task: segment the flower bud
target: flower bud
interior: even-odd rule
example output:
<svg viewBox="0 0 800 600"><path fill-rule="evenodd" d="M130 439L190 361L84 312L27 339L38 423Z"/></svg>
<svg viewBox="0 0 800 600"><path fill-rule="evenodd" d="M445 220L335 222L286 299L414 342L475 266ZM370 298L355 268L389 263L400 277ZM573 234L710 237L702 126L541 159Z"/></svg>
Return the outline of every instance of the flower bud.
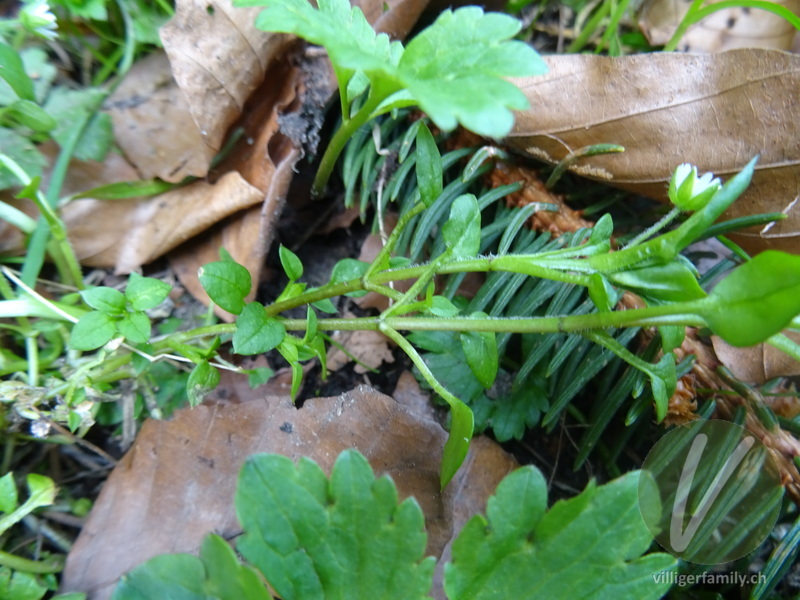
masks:
<svg viewBox="0 0 800 600"><path fill-rule="evenodd" d="M46 0L34 0L29 2L25 2L22 7L19 14L19 19L22 26L28 31L45 39L52 40L57 37L57 25L56 18L50 10L50 8Z"/></svg>
<svg viewBox="0 0 800 600"><path fill-rule="evenodd" d="M685 162L677 167L670 182L668 195L672 203L683 211L695 211L703 208L711 199L721 186L720 178L714 178L713 173L706 173L698 178L697 168Z"/></svg>

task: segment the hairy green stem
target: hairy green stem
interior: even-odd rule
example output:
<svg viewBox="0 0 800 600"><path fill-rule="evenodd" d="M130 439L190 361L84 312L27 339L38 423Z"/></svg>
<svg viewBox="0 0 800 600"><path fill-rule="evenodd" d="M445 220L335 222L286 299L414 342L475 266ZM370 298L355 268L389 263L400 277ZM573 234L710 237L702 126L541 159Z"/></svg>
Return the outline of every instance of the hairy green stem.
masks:
<svg viewBox="0 0 800 600"><path fill-rule="evenodd" d="M377 93L372 88L364 104L352 118L345 120L332 137L323 155L312 186L312 194L317 197L322 195L335 166L337 160L347 143L359 128L369 120L373 112L386 97ZM347 109L343 107L343 113Z"/></svg>
<svg viewBox="0 0 800 600"><path fill-rule="evenodd" d="M319 319L317 329L326 331L347 330L381 330L381 323L395 330L422 331L492 332L501 333L562 333L604 329L614 327L646 327L668 325L705 326L705 322L698 314L700 300L631 310L556 317L492 317L482 318L460 317L389 317L385 319L378 317ZM305 319L285 319L281 322L287 330L303 330L307 327Z"/></svg>

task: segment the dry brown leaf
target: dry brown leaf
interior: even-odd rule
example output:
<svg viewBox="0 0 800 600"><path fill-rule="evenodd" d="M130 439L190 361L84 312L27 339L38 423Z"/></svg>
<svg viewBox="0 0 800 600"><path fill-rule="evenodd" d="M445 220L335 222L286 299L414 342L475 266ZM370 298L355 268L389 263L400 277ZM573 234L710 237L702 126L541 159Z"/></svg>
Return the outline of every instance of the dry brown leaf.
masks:
<svg viewBox="0 0 800 600"><path fill-rule="evenodd" d="M401 499L413 495L425 511L428 534L428 552L438 557L453 535L455 524L485 507L485 502L502 478L518 465L493 442L476 438L464 465L444 493L439 493L439 467L446 434L436 422L410 413L391 398L364 386L336 398L308 400L298 411L287 398L269 397L238 403L207 405L178 411L172 421L147 421L131 451L122 459L109 478L66 562L62 590L89 592L89 600L107 599L118 577L150 557L167 552L197 552L204 534L213 531L229 539L239 533L233 503L236 478L245 459L255 452L277 452L295 459L308 455L328 472L341 450L355 447L367 457L377 474L390 474L397 485Z"/></svg>
<svg viewBox="0 0 800 600"><path fill-rule="evenodd" d="M794 27L782 17L768 11L753 9L746 7L735 7L718 11L690 27L681 39L678 49L687 52L716 52L736 48L769 48L781 50L791 50L797 33ZM671 38L692 3L692 0L653 0L644 4L640 14L639 25L651 45L658 46L666 44ZM784 6L796 14L800 14L800 0L774 0L775 4ZM722 0L703 4L710 6Z"/></svg>
<svg viewBox="0 0 800 600"><path fill-rule="evenodd" d="M388 338L380 332L374 331L339 331L334 333L332 339L343 347L348 353L333 345L330 346L327 357L327 366L329 370L336 371L351 361L352 357L358 361L354 368L356 373L363 374L369 370L379 368L384 362L390 364L394 362L394 357L390 348ZM344 318L356 316L345 313Z"/></svg>
<svg viewBox="0 0 800 600"><path fill-rule="evenodd" d="M119 86L104 104L104 109L112 118L116 141L128 159L138 170L142 179L158 177L166 181L178 183L188 176L204 177L208 170L208 165L214 154L203 142L201 135L191 116L187 102L174 80L166 54L159 52L135 63Z"/></svg>
<svg viewBox="0 0 800 600"><path fill-rule="evenodd" d="M289 60L274 64L263 86L258 90L239 124L243 132L242 137L228 157L219 167L220 172L238 172L253 186L261 191L263 201L215 226L210 231L175 250L170 256L170 263L184 287L204 304L211 302L197 276L198 268L205 264L218 260L220 247L224 247L238 263L247 268L254 283L247 300L252 300L257 289L266 254L270 247L276 223L282 212L288 190L294 174L293 168L300 155L300 147L280 132L279 118L296 102L302 74ZM231 317L217 308L217 313L224 318Z"/></svg>
<svg viewBox="0 0 800 600"><path fill-rule="evenodd" d="M760 213L788 211L788 217L761 234L758 230L736 238L752 251L767 248L800 251L800 204L792 205L800 191L800 56L773 50L745 49L713 54L649 54L614 58L584 55L548 56L549 74L516 80L532 104L529 111L521 113L506 143L531 157L557 163L570 152L591 144L612 143L625 146L625 152L585 158L571 170L579 174L665 201L668 182L675 167L686 161L726 179L736 173L756 154L761 155L751 186L726 214L728 218Z"/></svg>
<svg viewBox="0 0 800 600"><path fill-rule="evenodd" d="M800 363L769 344L763 343L756 346L745 348L739 348L731 346L716 336L712 336L711 341L717 357L733 374L739 380L760 385L775 377L800 375ZM796 342L800 342L800 334L792 332L785 332L785 334Z"/></svg>
<svg viewBox="0 0 800 600"><path fill-rule="evenodd" d="M231 125L239 118L251 93L261 85L267 70L292 40L288 35L266 33L255 28L255 19L261 8L234 8L229 0L177 0L175 15L159 32L170 62L174 78L186 99L203 143L207 169L212 157L221 149L225 135Z"/></svg>
<svg viewBox="0 0 800 600"><path fill-rule="evenodd" d="M236 172L230 172L214 184L199 181L144 201L133 200L106 202L89 199L73 201L64 208L63 215L69 231L69 235L78 256L84 264L99 266L115 265L117 273L127 273L156 258L206 229L216 222L262 201L263 193L249 184Z"/></svg>

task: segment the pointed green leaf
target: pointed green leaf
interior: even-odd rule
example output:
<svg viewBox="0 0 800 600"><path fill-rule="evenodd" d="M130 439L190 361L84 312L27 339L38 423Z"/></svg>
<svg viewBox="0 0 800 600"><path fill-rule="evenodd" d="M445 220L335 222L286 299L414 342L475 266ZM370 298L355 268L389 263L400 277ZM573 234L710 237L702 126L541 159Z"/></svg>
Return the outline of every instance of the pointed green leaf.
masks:
<svg viewBox="0 0 800 600"><path fill-rule="evenodd" d="M3 110L3 116L11 118L19 124L36 132L45 133L50 131L56 127L56 121L36 103L28 100L18 100Z"/></svg>
<svg viewBox="0 0 800 600"><path fill-rule="evenodd" d="M134 344L141 344L149 341L151 332L151 323L147 315L141 312L129 312L122 317L117 323L117 329L128 341Z"/></svg>
<svg viewBox="0 0 800 600"><path fill-rule="evenodd" d="M303 266L301 261L297 255L283 245L280 245L279 250L279 257L283 268L290 281L294 281L302 277L303 271Z"/></svg>
<svg viewBox="0 0 800 600"><path fill-rule="evenodd" d="M10 86L20 99L35 101L33 84L30 78L27 74L19 54L10 46L0 41L0 64L2 64L2 68L0 68L0 75Z"/></svg>
<svg viewBox="0 0 800 600"><path fill-rule="evenodd" d="M29 474L26 478L26 483L28 490L28 496L25 502L13 511L0 517L0 536L10 527L38 508L53 504L57 492L57 488L51 478L37 474Z"/></svg>
<svg viewBox="0 0 800 600"><path fill-rule="evenodd" d="M111 317L104 313L97 311L93 311L83 315L73 327L70 338L70 347L77 350L85 351L94 350L101 347L110 341L114 336L117 330L116 323Z"/></svg>
<svg viewBox="0 0 800 600"><path fill-rule="evenodd" d="M394 484L386 476L376 480L366 459L356 451L348 450L341 454L335 464L329 482L321 469L311 460L302 457L296 466L288 457L271 454L256 455L248 459L241 472L235 500L237 515L245 533L239 540L238 549L247 560L261 570L283 600L323 600L327 598L347 598L355 600L373 600L377 598L416 600L428 597L434 566L433 558L424 559L426 540L422 511L412 498L399 503Z"/></svg>
<svg viewBox="0 0 800 600"><path fill-rule="evenodd" d="M700 286L694 273L682 262L673 261L663 265L634 269L608 275L609 280L619 286L630 290L645 298L651 298L662 301L677 302L702 298L707 296Z"/></svg>
<svg viewBox="0 0 800 600"><path fill-rule="evenodd" d="M463 350L468 364L478 380L485 389L491 388L497 375L499 359L495 332L473 332L461 332L460 337ZM471 314L471 318L488 318L487 313L478 312Z"/></svg>
<svg viewBox="0 0 800 600"><path fill-rule="evenodd" d="M477 200L473 194L465 194L456 198L452 205L449 218L442 228L442 235L448 248L451 252L453 258L469 258L477 256L480 250L481 217Z"/></svg>
<svg viewBox="0 0 800 600"><path fill-rule="evenodd" d="M12 471L0 477L0 512L7 513L13 512L18 507L18 495L15 481L14 480Z"/></svg>
<svg viewBox="0 0 800 600"><path fill-rule="evenodd" d="M80 294L84 301L93 308L110 315L115 315L120 314L125 310L126 300L124 294L116 289L108 287L95 287L87 289L81 291Z"/></svg>
<svg viewBox="0 0 800 600"><path fill-rule="evenodd" d="M800 256L793 255L777 251L765 251L736 269L717 285L707 298L698 303L700 315L714 332L733 346L751 346L766 340L786 327L800 312Z"/></svg>
<svg viewBox="0 0 800 600"><path fill-rule="evenodd" d="M552 600L582 598L596 600L644 600L661 598L670 586L669 577L658 582L653 575L677 568L676 558L660 552L643 556L653 540L639 513L637 486L640 473L634 472L600 487L591 484L577 497L557 503L546 513L546 482L538 470L530 466L517 470L505 478L487 505L487 517L472 517L453 544L453 562L445 566L445 590L450 600L531 600L545 598Z"/></svg>
<svg viewBox="0 0 800 600"><path fill-rule="evenodd" d="M140 311L148 310L154 308L163 302L167 297L173 287L169 284L156 278L144 277L135 272L131 272L125 292L125 296L135 310Z"/></svg>
<svg viewBox="0 0 800 600"><path fill-rule="evenodd" d="M130 198L150 196L158 194L174 189L178 184L166 182L159 179L151 179L147 180L126 181L113 183L96 187L72 196L72 199L90 198L100 200L121 200Z"/></svg>
<svg viewBox="0 0 800 600"><path fill-rule="evenodd" d="M442 160L433 136L425 123L421 121L417 131L416 142L417 158L415 163L417 183L421 199L426 207L430 207L441 194L443 189Z"/></svg>
<svg viewBox="0 0 800 600"><path fill-rule="evenodd" d="M245 267L232 261L225 261L210 263L205 265L198 270L198 277L203 287L213 301L223 309L233 314L240 314L244 307L244 298L249 294L252 284L250 273Z"/></svg>
<svg viewBox="0 0 800 600"><path fill-rule="evenodd" d="M202 361L194 367L189 376L187 383L187 393L189 402L191 406L196 406L202 402L206 396L216 388L220 381L220 374L218 370L210 365L208 361Z"/></svg>
<svg viewBox="0 0 800 600"><path fill-rule="evenodd" d="M279 345L284 338L286 332L284 327L277 319L268 316L260 303L254 302L246 305L236 321L236 327L232 341L235 354L250 355L263 353L273 349Z"/></svg>

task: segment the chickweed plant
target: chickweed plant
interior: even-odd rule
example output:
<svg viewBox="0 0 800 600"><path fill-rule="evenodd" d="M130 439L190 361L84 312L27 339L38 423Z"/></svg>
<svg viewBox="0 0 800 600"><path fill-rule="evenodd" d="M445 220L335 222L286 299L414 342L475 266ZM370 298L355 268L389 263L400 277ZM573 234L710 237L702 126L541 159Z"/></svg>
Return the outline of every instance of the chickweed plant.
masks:
<svg viewBox="0 0 800 600"><path fill-rule="evenodd" d="M125 291L104 287L87 288L56 301L46 299L10 269L3 266L1 317L18 319L3 328L27 350L24 358L3 350L5 375L26 364L26 376L3 382L4 394L26 418L55 418L82 434L92 422L91 398L100 398L122 377L145 381L150 367L161 361L193 364L187 387L189 402L195 405L220 382L219 369L242 370L220 357L219 346L230 341L234 354L250 356L276 349L293 368L292 395L298 392L302 379L301 361L319 357L324 369L326 332L341 330L380 330L406 352L430 387L450 405L452 419L441 472L442 487L451 479L466 455L474 424L472 411L437 380L405 332L459 332L466 361L480 384L491 388L498 372L497 334L572 333L605 347L649 377L658 420L663 418L676 385L673 349L681 343L683 326L706 327L733 345L744 346L761 342L788 326L800 311L800 257L768 251L737 268L708 294L698 285L696 271L679 253L706 232L749 184L757 159L724 184L687 166L678 167L669 191L677 209L694 211L676 229L661 233L662 224L653 227L621 249L611 252L612 220L604 215L579 245L529 254L506 250L490 256L480 256L482 205L472 193L447 200L449 217L441 229L439 250L420 265L394 253L398 241L413 220L443 198L442 159L428 127L421 121L415 135L418 198L405 210L374 262L344 259L335 266L329 283L313 290L300 281L304 267L297 256L282 246L278 255L290 282L273 303L243 302L251 290L250 275L223 251L221 261L206 265L198 273L202 284L216 305L237 316L235 323L210 325L153 337L149 311L164 301L171 288L164 282L132 273ZM541 73L545 67L535 51L510 39L520 28L513 18L468 7L444 13L406 47L374 33L359 10L343 0L322 1L316 10L303 0L270 1L256 23L271 30L296 33L328 48L340 86L343 120L324 155L315 186L321 193L346 142L368 120L401 107L418 104L444 130L460 124L484 135L503 136L514 122L509 108L523 108L527 103L519 90L500 76ZM450 299L436 292L436 276L472 272L506 272L585 288L596 310L587 314L499 318L479 312L465 314ZM52 253L69 281L82 285L79 268L60 221L32 179L8 156L0 156L2 163L26 185L22 193L37 202L52 231ZM654 364L634 355L608 333L610 327L658 327L663 339L662 357ZM334 312L333 298L370 292L388 297L391 305L375 317L341 318L322 316ZM38 337L52 342L67 340L69 364L62 374L50 368L58 356L39 356ZM646 309L613 310L623 289L643 297ZM283 312L300 307L308 309L306 319L282 317ZM416 280L403 294L390 283L403 280ZM251 377L263 379L269 372L250 372Z"/></svg>
<svg viewBox="0 0 800 600"><path fill-rule="evenodd" d="M360 11L345 0L320 0L318 9L303 0L239 0L239 6L267 6L256 21L261 29L295 34L328 50L339 85L342 120L321 160L313 191L321 195L347 142L375 118L415 105L428 116L413 126L401 159L414 144L416 189L374 261L341 260L325 285L313 289L301 281L305 266L291 250L280 246L279 258L289 282L273 303L245 302L253 284L247 270L222 249L220 261L202 266L198 278L214 303L237 317L230 325L213 321L182 331L162 322L154 335L152 315L172 291L169 283L132 273L124 289L87 286L57 210L61 181L101 99L95 96L79 125L65 132L60 156L46 193L40 190L38 173L18 157L0 151L0 175L21 184L20 196L34 201L42 216L39 223L7 204L0 202L0 216L29 235L28 253L18 270L0 265L0 376L0 416L5 429L27 420L34 436L44 437L51 426L80 438L107 412L98 401L117 399L121 380L139 393L154 416L166 405L159 393L165 370L190 371L185 383L189 404L196 405L219 384L221 369L247 373L255 386L271 376L269 368L245 370L224 356L253 356L275 350L292 366L292 397L301 389L304 360L320 359L324 372L329 331L366 330L382 332L407 354L423 379L450 406L450 434L445 446L439 483L446 487L466 456L476 421L469 406L443 384L420 353L427 333L457 333L465 362L482 389L491 389L501 368L498 341L512 334L568 334L616 355L649 379L656 417L663 420L677 383L674 350L681 344L685 326L705 328L737 347L777 338L784 327L800 327L800 257L771 250L743 263L707 293L699 284L697 270L680 252L718 226L715 222L749 185L757 157L724 184L686 164L677 168L668 192L676 208L663 220L619 249L612 249L613 222L608 214L567 242L521 250L511 242L525 219L521 218L492 254L482 254L483 221L501 192L478 196L444 185L443 174L454 157L442 157L427 122L446 132L460 125L484 136L499 138L511 131L514 110L529 105L521 91L503 77L544 74L546 65L533 49L513 39L521 27L513 18L468 7L446 12L405 46L373 31ZM481 598L506 571L493 569L529 550L526 540L550 520L563 524L574 518L586 535L604 530L594 521L619 512L621 494L634 507L636 474L601 487L591 485L574 504L546 511L546 486L539 471L528 467L506 480L483 516L471 520L453 547L454 562L445 569L445 588L450 598ZM241 496L253 492L252 469L276 472L289 506L297 499L312 512L336 525L344 516L303 495L330 486L332 497L353 488L352 507L374 496L356 515L370 515L378 537L360 540L363 556L378 556L389 550L406 561L402 589L389 586L385 597L421 597L430 586L432 562L422 559L422 517L412 501L397 505L395 488L382 478L376 481L362 457L350 452L339 459L330 481L308 460L296 467L277 457L253 458L243 472L237 508L246 530L262 508ZM560 314L500 316L473 309L437 288L437 279L471 273L510 274L522 280L553 282L589 296L588 310ZM216 589L225 570L232 594L268 598L256 570L239 562L222 539L210 537L198 557L169 558L141 581L133 574L117 592L116 598L158 597L174 574L194 573L184 583L192 589ZM330 571L323 582L276 563L282 551L247 535L240 549L285 598L323 598L322 589L335 591L343 574L320 553L320 569ZM55 127L14 45L0 44L1 74L13 96L3 122L44 136ZM636 531L624 538L634 545L602 557L625 565L630 598L659 597L663 590L647 581L646 589L635 586L653 571L674 568L674 560L664 555L641 556L651 541L646 532ZM389 299L388 308L373 317L337 318L333 299L373 292ZM645 327L659 328L662 355L653 362L631 352L614 331ZM408 232L429 215L448 215L425 256L406 256ZM5 527L30 507L18 504L12 479L3 477ZM50 257L62 282L44 295L37 281L45 255ZM624 291L638 295L646 306L632 310L616 309ZM52 22L43 12L32 13L46 20L27 23L39 35L50 35ZM477 551L504 551L476 567ZM588 586L603 580L598 574L576 580ZM288 318L286 311L306 309L306 318ZM414 283L403 293L392 284L409 279ZM119 57L128 65L132 50L126 45ZM681 214L686 218L670 231L666 226ZM520 580L525 590L544 579ZM385 520L400 524L398 537ZM520 497L531 505L517 511ZM562 597L544 589L541 597ZM32 496L39 481L28 481ZM363 564L362 576L374 571Z"/></svg>

